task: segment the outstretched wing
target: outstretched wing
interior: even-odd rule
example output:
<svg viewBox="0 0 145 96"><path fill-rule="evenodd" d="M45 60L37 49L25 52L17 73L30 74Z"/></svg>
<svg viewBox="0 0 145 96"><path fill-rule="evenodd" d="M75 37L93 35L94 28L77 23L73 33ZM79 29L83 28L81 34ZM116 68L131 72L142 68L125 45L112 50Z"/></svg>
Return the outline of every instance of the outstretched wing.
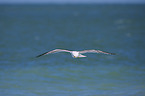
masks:
<svg viewBox="0 0 145 96"><path fill-rule="evenodd" d="M78 52L82 53L101 53L108 54L115 55L115 53L103 52L105 51L97 50L85 50L81 51Z"/></svg>
<svg viewBox="0 0 145 96"><path fill-rule="evenodd" d="M49 51L44 53L37 56L35 57L38 57L48 54L59 52L72 52L68 50L58 49L54 49L56 50Z"/></svg>

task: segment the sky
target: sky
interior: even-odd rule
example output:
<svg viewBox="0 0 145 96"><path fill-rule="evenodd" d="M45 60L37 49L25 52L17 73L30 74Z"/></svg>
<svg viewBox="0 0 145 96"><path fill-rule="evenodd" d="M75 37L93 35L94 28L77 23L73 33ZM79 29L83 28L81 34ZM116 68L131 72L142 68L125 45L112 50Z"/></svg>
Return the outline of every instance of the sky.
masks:
<svg viewBox="0 0 145 96"><path fill-rule="evenodd" d="M145 3L145 0L0 0L0 3Z"/></svg>

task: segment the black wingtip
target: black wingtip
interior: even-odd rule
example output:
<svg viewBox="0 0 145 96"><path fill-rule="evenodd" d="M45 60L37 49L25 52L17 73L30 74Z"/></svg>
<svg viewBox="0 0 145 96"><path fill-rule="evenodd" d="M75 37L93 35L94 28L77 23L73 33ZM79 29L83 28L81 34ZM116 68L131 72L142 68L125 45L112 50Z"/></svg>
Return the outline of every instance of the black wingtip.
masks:
<svg viewBox="0 0 145 96"><path fill-rule="evenodd" d="M34 58L38 58L43 55L39 55Z"/></svg>
<svg viewBox="0 0 145 96"><path fill-rule="evenodd" d="M46 52L37 56L35 57L37 58L46 54L48 53Z"/></svg>

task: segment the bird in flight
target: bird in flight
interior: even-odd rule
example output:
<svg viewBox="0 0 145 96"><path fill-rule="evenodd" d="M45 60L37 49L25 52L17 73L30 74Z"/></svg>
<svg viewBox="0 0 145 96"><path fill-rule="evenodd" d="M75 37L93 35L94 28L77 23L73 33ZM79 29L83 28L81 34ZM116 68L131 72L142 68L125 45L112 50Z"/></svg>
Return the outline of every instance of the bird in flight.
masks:
<svg viewBox="0 0 145 96"><path fill-rule="evenodd" d="M77 51L73 51L62 49L54 49L56 50L49 51L44 53L37 56L35 57L38 57L48 54L60 52L66 52L71 53L72 57L76 58L83 57L88 57L84 55L81 54L88 53L99 53L108 54L115 55L115 53L111 53L98 50L94 50L93 48L93 50L89 50Z"/></svg>

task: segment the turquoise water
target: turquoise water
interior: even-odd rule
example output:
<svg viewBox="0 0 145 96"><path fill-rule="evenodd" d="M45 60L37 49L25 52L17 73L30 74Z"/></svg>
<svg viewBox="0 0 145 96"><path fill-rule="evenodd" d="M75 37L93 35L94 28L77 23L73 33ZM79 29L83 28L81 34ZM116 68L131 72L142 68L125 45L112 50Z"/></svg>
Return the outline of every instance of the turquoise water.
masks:
<svg viewBox="0 0 145 96"><path fill-rule="evenodd" d="M0 95L5 96L145 96L145 61L144 57L145 49L145 11L144 13L145 5L117 5L89 4L63 5L55 4L45 5L0 5L0 68ZM51 54L37 58L34 57L40 54L54 49L57 48L73 50L98 49L109 52L115 53L118 55L92 54L84 54L88 58L72 58L70 54L66 53Z"/></svg>

